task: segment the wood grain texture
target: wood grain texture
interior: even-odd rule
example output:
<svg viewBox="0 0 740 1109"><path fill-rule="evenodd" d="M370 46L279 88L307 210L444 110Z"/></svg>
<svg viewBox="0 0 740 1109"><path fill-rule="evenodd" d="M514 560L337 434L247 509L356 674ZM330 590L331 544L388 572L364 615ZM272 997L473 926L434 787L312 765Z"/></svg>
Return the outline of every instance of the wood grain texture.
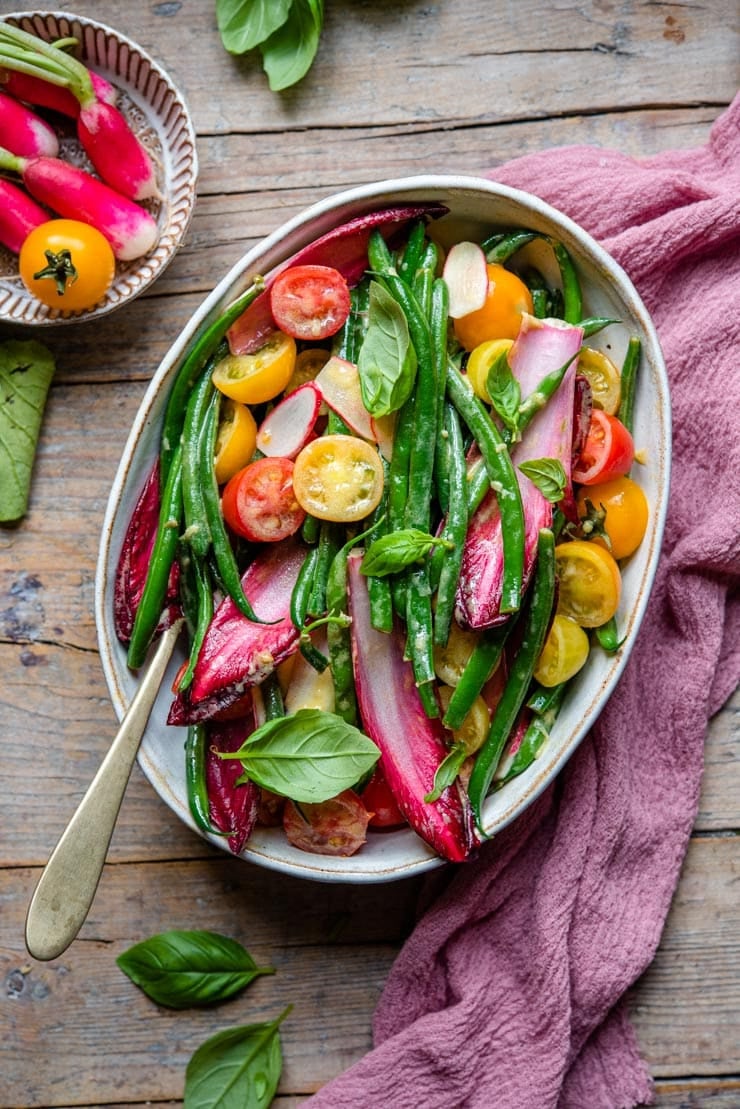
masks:
<svg viewBox="0 0 740 1109"><path fill-rule="evenodd" d="M181 251L148 293L94 325L66 325L43 330L57 361L34 472L30 509L20 526L0 528L0 741L5 789L0 846L0 1109L180 1106L186 1061L206 1036L231 1024L264 1019L291 1002L296 1006L283 1032L285 1065L276 1107L291 1109L370 1048L372 1012L390 966L434 882L415 880L378 887L325 886L289 879L232 859L205 843L169 813L138 769L134 771L93 908L79 938L62 958L46 965L30 960L23 945L23 919L39 871L101 760L116 724L100 665L94 616L95 565L108 492L145 386L193 311L246 250L290 217L333 192L369 181L427 172L483 173L516 156L558 145L612 146L638 158L699 145L740 84L740 30L736 0L674 4L640 0L590 0L582 4L528 0L493 7L489 0L341 0L328 4L319 57L305 81L282 95L270 94L257 57L232 58L223 51L216 31L215 0L76 0L73 10L121 29L164 65L189 102L197 132L200 172L195 216ZM709 725L702 792L692 840L656 959L629 996L640 1045L654 1075L658 1109L736 1109L740 1102L740 911L737 894L740 860L740 697L737 693ZM149 1002L115 966L116 955L149 934L174 927L205 927L234 936L277 971L222 1008L175 1014ZM14 0L0 0L0 16L19 9ZM28 335L24 328L0 328L0 337Z"/></svg>

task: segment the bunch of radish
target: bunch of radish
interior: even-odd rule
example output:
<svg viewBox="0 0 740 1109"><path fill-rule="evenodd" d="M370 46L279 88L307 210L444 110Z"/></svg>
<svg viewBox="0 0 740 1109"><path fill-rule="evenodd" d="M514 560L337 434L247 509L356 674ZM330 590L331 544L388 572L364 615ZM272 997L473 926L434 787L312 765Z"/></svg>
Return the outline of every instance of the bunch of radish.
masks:
<svg viewBox="0 0 740 1109"><path fill-rule="evenodd" d="M57 215L95 227L110 244L115 258L124 262L147 254L158 241L158 223L140 202L160 198L152 159L115 104L117 89L65 51L75 40L49 43L6 22L0 22L0 170L17 176L18 182L0 179L0 242L16 254L31 231ZM75 121L76 135L95 172L88 172L61 158L57 133L35 108L50 110Z"/></svg>

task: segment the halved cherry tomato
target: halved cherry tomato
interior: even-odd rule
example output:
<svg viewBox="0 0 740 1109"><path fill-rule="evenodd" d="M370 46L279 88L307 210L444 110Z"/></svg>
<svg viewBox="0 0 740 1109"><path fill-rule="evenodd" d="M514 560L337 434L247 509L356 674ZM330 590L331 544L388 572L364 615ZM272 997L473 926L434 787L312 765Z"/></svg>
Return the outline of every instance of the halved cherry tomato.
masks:
<svg viewBox="0 0 740 1109"><path fill-rule="evenodd" d="M451 624L446 645L434 643L433 654L434 670L440 681L454 688L458 683L474 649L478 643L480 638L479 633L461 627L454 619Z"/></svg>
<svg viewBox="0 0 740 1109"><path fill-rule="evenodd" d="M472 351L466 365L466 375L475 394L489 405L491 400L487 385L487 380L491 365L504 353L508 353L513 345L513 339L493 339L484 342L476 346Z"/></svg>
<svg viewBox="0 0 740 1109"><path fill-rule="evenodd" d="M583 485L591 485L607 481L627 473L634 462L634 444L630 432L618 418L594 407L592 412L586 441L572 473L573 481Z"/></svg>
<svg viewBox="0 0 740 1109"><path fill-rule="evenodd" d="M258 404L272 399L284 390L293 373L296 360L296 344L294 338L280 331L274 331L262 347L252 354L228 355L218 362L212 373L213 383L222 393L236 401L247 404Z"/></svg>
<svg viewBox="0 0 740 1109"><path fill-rule="evenodd" d="M546 640L534 671L534 677L543 686L552 687L570 679L582 668L588 658L590 647L588 635L579 624L571 618L557 612L552 621Z"/></svg>
<svg viewBox="0 0 740 1109"><path fill-rule="evenodd" d="M296 499L305 511L321 519L338 522L354 522L364 518L377 507L382 495L384 480L383 465L377 450L370 443L350 435L335 434L322 436L308 443L295 458L293 483Z"/></svg>
<svg viewBox="0 0 740 1109"><path fill-rule="evenodd" d="M109 242L96 228L80 221L69 219L51 219L32 230L23 243L19 255L19 268L22 281L30 293L44 304L57 309L74 311L92 308L100 302L112 283L115 273L115 258Z"/></svg>
<svg viewBox="0 0 740 1109"><path fill-rule="evenodd" d="M357 794L350 790L345 790L334 798L322 803L301 803L300 808L291 801L287 801L283 813L283 825L288 841L299 849L319 854L334 856L351 856L366 842L366 835L369 818L367 810Z"/></svg>
<svg viewBox="0 0 740 1109"><path fill-rule="evenodd" d="M580 519L587 522L591 519L589 503L597 513L602 510L605 514L601 524L610 542L609 550L616 560L630 556L637 548L646 534L649 514L647 500L643 491L630 477L622 476L607 482L589 486L579 490L576 503ZM598 536L591 541L602 544L604 540Z"/></svg>
<svg viewBox="0 0 740 1109"><path fill-rule="evenodd" d="M273 319L280 329L298 339L311 340L322 340L335 334L343 325L350 312L350 294L347 282L341 273L332 267L317 265L297 265L282 271L275 279L270 291L270 303Z"/></svg>
<svg viewBox="0 0 740 1109"><path fill-rule="evenodd" d="M293 535L303 523L306 513L296 499L293 487L293 463L288 459L280 457L266 458L253 462L235 474L225 486L222 496L222 511L227 524L237 534L253 542L276 542Z"/></svg>
<svg viewBox="0 0 740 1109"><path fill-rule="evenodd" d="M518 276L499 264L489 263L487 269L489 282L486 301L483 307L454 321L455 335L466 350L470 351L487 340L504 338L515 339L520 331L522 312L533 313L532 298L528 288Z"/></svg>
<svg viewBox="0 0 740 1109"><path fill-rule="evenodd" d="M363 803L370 815L369 824L375 828L388 828L401 826L407 822L405 818L398 807L381 767L377 765L368 783L362 791L360 796Z"/></svg>
<svg viewBox="0 0 740 1109"><path fill-rule="evenodd" d="M594 405L609 414L614 415L618 410L621 397L621 376L620 371L611 358L603 352L593 348L585 347L580 350L578 361L578 372L586 377L591 387L591 393Z"/></svg>
<svg viewBox="0 0 740 1109"><path fill-rule="evenodd" d="M293 373L285 389L286 394L295 390L307 382L315 379L319 372L331 357L331 351L318 347L308 347L298 353Z"/></svg>
<svg viewBox="0 0 740 1109"><path fill-rule="evenodd" d="M214 466L216 478L219 485L226 483L231 477L250 462L255 452L257 428L253 415L248 407L229 398L224 398L220 411L220 416L215 447L215 455Z"/></svg>
<svg viewBox="0 0 740 1109"><path fill-rule="evenodd" d="M452 735L455 743L464 746L467 755L471 755L478 751L483 744L490 730L491 716L486 702L480 694L473 701L471 707L458 728L452 730ZM442 712L446 712L453 693L453 688L442 684L439 688L439 696Z"/></svg>
<svg viewBox="0 0 740 1109"><path fill-rule="evenodd" d="M621 576L615 558L604 548L586 540L575 540L556 545L555 551L558 591L557 612L572 619L582 627L597 627L607 622L617 612L621 591Z"/></svg>

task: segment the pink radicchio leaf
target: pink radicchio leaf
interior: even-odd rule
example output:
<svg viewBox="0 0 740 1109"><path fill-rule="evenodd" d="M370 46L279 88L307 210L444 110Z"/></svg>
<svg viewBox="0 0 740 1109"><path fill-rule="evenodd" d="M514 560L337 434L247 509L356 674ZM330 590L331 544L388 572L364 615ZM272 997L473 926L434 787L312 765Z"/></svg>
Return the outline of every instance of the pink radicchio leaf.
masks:
<svg viewBox="0 0 740 1109"><path fill-rule="evenodd" d="M571 482L576 358L582 339L582 329L556 320L540 320L525 314L520 332L509 355L510 369L519 382L523 399L533 392L544 377L573 359L554 395L533 418L511 453L522 496L525 526L523 586L528 585L535 562L539 529L552 525L553 507L540 491L518 468L522 463L541 458L550 458L561 462L566 478L565 504L572 498ZM463 626L478 629L494 626L509 618L500 612L503 560L500 516L495 492L490 490L471 520L463 554L455 611L458 622Z"/></svg>
<svg viewBox="0 0 740 1109"><path fill-rule="evenodd" d="M353 665L361 717L365 731L381 750L380 765L398 807L412 828L441 856L449 861L460 862L468 858L475 841L471 813L466 793L459 783L446 787L436 801L428 802L423 798L433 790L436 769L448 753L442 721L426 717L414 680L411 664L403 658L403 642L398 628L392 634L376 631L371 623L367 581L360 569L362 552L354 551L349 554L348 571Z"/></svg>
<svg viewBox="0 0 740 1109"><path fill-rule="evenodd" d="M238 759L220 759L219 752L232 753L238 750L256 725L253 714L228 722L211 722L208 726L208 741L206 757L206 782L209 801L209 815L214 826L221 831L228 834L228 844L233 854L239 854L246 843L256 823L260 798L260 788L252 781L238 782L243 773L243 769Z"/></svg>

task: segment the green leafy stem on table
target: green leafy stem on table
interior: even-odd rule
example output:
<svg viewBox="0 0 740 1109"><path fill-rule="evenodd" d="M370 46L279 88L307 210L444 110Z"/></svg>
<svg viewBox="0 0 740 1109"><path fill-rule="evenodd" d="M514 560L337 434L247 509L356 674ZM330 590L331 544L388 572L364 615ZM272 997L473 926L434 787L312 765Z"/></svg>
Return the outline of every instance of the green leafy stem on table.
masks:
<svg viewBox="0 0 740 1109"><path fill-rule="evenodd" d="M224 47L229 53L240 55L255 49L260 51L271 91L281 91L297 83L310 69L317 51L324 18L324 0L216 0L216 11L218 26Z"/></svg>

